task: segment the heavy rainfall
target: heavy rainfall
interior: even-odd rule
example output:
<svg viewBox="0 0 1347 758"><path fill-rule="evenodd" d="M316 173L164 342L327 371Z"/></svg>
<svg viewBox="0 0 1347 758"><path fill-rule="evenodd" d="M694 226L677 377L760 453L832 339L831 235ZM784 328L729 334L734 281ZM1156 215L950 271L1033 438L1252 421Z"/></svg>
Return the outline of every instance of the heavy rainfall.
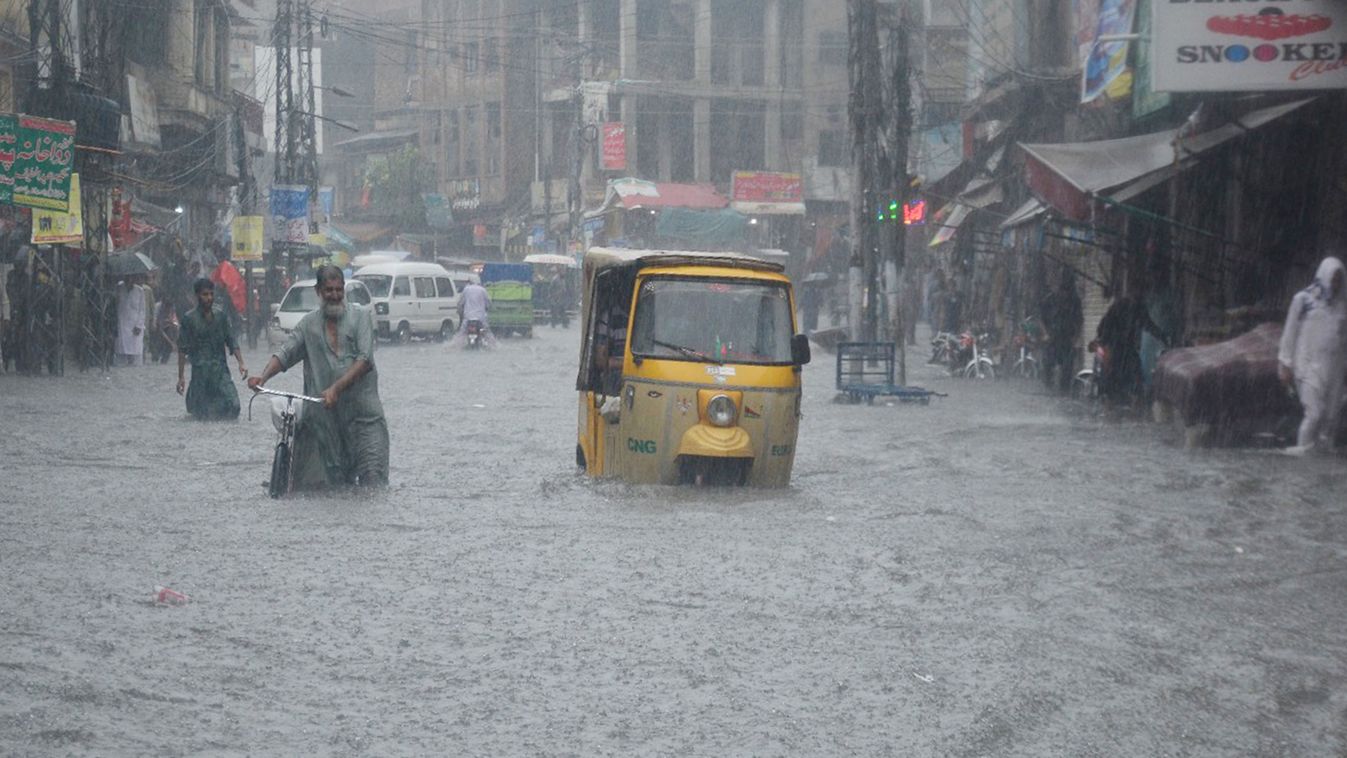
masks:
<svg viewBox="0 0 1347 758"><path fill-rule="evenodd" d="M8 755L1347 755L1347 458L1347 143L1347 2L1217 3L1117 0L0 0L0 716L0 753Z"/></svg>

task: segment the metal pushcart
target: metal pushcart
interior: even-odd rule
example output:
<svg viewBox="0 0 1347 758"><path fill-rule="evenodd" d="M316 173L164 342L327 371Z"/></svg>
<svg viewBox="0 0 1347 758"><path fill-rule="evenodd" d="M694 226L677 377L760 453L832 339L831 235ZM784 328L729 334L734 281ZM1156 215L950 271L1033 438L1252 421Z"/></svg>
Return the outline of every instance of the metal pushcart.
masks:
<svg viewBox="0 0 1347 758"><path fill-rule="evenodd" d="M872 405L876 397L890 397L904 403L929 404L931 396L944 397L944 394L918 387L895 384L896 346L891 342L842 342L837 345L836 386L841 398L854 404L863 401Z"/></svg>

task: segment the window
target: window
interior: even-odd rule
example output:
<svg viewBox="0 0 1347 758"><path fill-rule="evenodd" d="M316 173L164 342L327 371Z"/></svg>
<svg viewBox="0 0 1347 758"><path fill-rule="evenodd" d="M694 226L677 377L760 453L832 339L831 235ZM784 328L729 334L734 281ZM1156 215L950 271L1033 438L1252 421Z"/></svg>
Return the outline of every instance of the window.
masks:
<svg viewBox="0 0 1347 758"><path fill-rule="evenodd" d="M455 292L453 285L450 279L445 277L435 277L435 283L438 297L443 298L450 298L454 296Z"/></svg>
<svg viewBox="0 0 1347 758"><path fill-rule="evenodd" d="M847 65L847 60L848 45L845 33L840 31L823 31L818 34L818 63L825 65Z"/></svg>
<svg viewBox="0 0 1347 758"><path fill-rule="evenodd" d="M849 164L848 140L845 132L837 130L819 132L818 161L818 166L845 166Z"/></svg>
<svg viewBox="0 0 1347 758"><path fill-rule="evenodd" d="M369 305L371 300L370 296L366 288L356 283L352 282L347 284L346 289L346 299L351 302L358 305Z"/></svg>
<svg viewBox="0 0 1347 758"><path fill-rule="evenodd" d="M383 298L389 296L390 285L392 281L392 277L387 275L379 275L367 274L356 277L356 279L364 284L373 297Z"/></svg>
<svg viewBox="0 0 1347 758"><path fill-rule="evenodd" d="M479 58L479 43L475 42L470 42L465 44L464 49L464 69L467 73L472 74L478 72Z"/></svg>
<svg viewBox="0 0 1347 758"><path fill-rule="evenodd" d="M455 291L462 292L471 282L471 280L465 279L454 280Z"/></svg>
<svg viewBox="0 0 1347 758"><path fill-rule="evenodd" d="M804 113L803 104L799 102L788 102L783 104L781 116L781 137L785 140L797 140L803 138L804 124Z"/></svg>
<svg viewBox="0 0 1347 758"><path fill-rule="evenodd" d="M406 276L399 276L394 280L392 294L393 297L411 297L411 289L409 281Z"/></svg>
<svg viewBox="0 0 1347 758"><path fill-rule="evenodd" d="M485 71L494 71L498 69L500 64L498 45L498 41L493 37L488 37L483 44L483 67Z"/></svg>
<svg viewBox="0 0 1347 758"><path fill-rule="evenodd" d="M433 277L416 277L414 281L416 294L417 298L433 298L436 296L435 289L435 283Z"/></svg>
<svg viewBox="0 0 1347 758"><path fill-rule="evenodd" d="M499 139L501 135L501 112L499 103L488 103L486 106L487 128L487 133L488 139Z"/></svg>
<svg viewBox="0 0 1347 758"><path fill-rule="evenodd" d="M792 330L791 311L786 288L781 284L739 280L651 278L640 286L632 328L631 353L642 357L669 360L719 361L744 364L789 364L792 358L791 343Z"/></svg>

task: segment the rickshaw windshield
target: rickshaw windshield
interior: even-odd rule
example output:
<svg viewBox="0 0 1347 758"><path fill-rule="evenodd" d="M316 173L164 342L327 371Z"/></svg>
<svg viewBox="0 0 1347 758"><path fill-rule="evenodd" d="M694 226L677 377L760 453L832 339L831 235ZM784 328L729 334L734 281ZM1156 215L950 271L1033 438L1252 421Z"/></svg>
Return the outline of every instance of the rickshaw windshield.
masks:
<svg viewBox="0 0 1347 758"><path fill-rule="evenodd" d="M633 355L644 358L766 365L790 365L792 360L790 304L786 285L778 282L732 279L653 277L642 282L637 298L631 345Z"/></svg>

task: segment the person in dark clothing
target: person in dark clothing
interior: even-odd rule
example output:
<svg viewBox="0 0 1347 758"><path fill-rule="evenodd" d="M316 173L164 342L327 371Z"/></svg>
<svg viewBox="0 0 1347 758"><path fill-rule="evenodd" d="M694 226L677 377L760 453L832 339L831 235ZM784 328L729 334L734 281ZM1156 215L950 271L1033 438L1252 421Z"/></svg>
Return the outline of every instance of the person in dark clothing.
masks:
<svg viewBox="0 0 1347 758"><path fill-rule="evenodd" d="M1096 338L1106 351L1102 375L1098 380L1099 391L1102 397L1115 404L1130 404L1139 394L1142 384L1140 349L1142 329L1160 330L1151 323L1141 299L1128 294L1114 302L1106 312L1097 329Z"/></svg>
<svg viewBox="0 0 1347 758"><path fill-rule="evenodd" d="M942 312L942 323L941 330L948 333L957 334L961 327L961 307L962 303L957 287L951 282L947 284Z"/></svg>
<svg viewBox="0 0 1347 758"><path fill-rule="evenodd" d="M1083 326L1083 310L1071 270L1066 270L1063 275L1058 289L1046 296L1040 305L1040 317L1047 332L1047 338L1042 365L1042 379L1050 390L1053 386L1055 369L1058 390L1064 394L1070 392L1078 340Z"/></svg>

